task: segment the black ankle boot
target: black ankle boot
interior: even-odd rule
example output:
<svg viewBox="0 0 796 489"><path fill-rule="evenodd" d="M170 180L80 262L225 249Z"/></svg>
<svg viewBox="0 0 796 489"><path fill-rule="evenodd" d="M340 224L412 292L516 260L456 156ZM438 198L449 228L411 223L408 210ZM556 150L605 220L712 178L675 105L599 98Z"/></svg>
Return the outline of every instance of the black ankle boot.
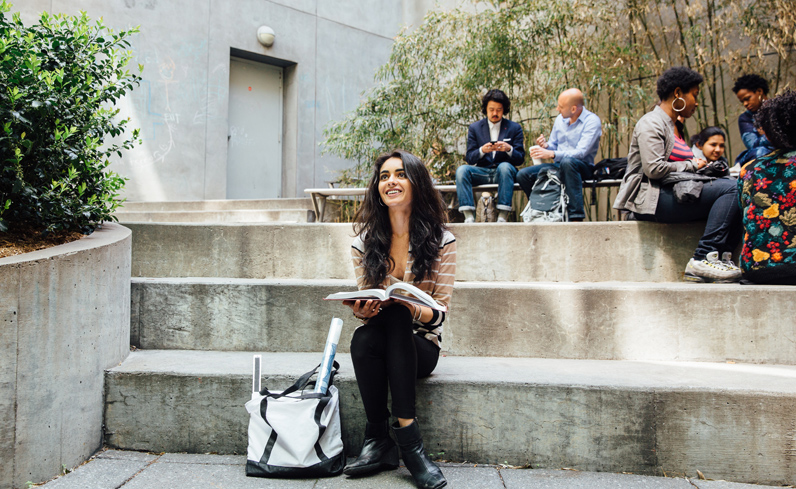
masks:
<svg viewBox="0 0 796 489"><path fill-rule="evenodd" d="M398 449L395 443L390 437L388 431L388 420L381 423L373 423L367 422L366 427L364 443L360 454L355 461L345 466L343 470L344 474L351 476L361 476L377 472L381 470L398 468Z"/></svg>
<svg viewBox="0 0 796 489"><path fill-rule="evenodd" d="M393 424L392 429L401 452L401 456L407 468L413 476L418 487L422 489L439 489L446 486L447 482L440 469L427 455L425 451L417 420L415 419L413 423L405 427L401 428L397 424Z"/></svg>

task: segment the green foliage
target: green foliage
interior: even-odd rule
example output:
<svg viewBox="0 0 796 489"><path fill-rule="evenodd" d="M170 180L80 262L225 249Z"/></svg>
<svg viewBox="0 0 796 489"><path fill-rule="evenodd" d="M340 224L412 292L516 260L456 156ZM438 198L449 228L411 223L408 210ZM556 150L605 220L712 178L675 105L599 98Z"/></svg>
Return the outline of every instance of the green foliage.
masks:
<svg viewBox="0 0 796 489"><path fill-rule="evenodd" d="M586 95L588 108L599 115L604 123L600 157L623 156L636 121L656 103L655 80L667 67L685 63L705 76L699 111L691 126L718 125L727 128L729 119L744 109L725 88L742 72L764 73L781 90L794 73L794 14L787 4L792 0L627 0L619 3L608 0L541 0L507 1L493 0L472 9L430 12L415 31L404 30L395 40L388 62L375 73L376 86L365 93L358 108L325 128L324 151L355 161L357 165L341 174L342 185L364 185L370 164L381 151L400 147L421 156L439 181L452 181L465 151L467 125L481 118L480 98L489 88L501 88L513 100L509 118L523 125L528 147L540 133L548 134L554 120L557 95L567 87L579 87Z"/></svg>
<svg viewBox="0 0 796 489"><path fill-rule="evenodd" d="M10 5L3 0L0 4L0 204L0 231L6 231L9 225L25 223L46 231L77 230L90 234L100 222L115 220L112 214L120 204L119 194L124 184L123 178L107 170L110 156L131 148L138 139L138 130L125 140L124 133L128 120L117 120L118 109L113 107L122 96L140 82L140 77L128 72L126 66L131 57L128 38L136 29L116 33L103 25L101 19L93 24L84 12L76 16L42 14L37 24L28 27L23 24L18 13L9 18Z"/></svg>

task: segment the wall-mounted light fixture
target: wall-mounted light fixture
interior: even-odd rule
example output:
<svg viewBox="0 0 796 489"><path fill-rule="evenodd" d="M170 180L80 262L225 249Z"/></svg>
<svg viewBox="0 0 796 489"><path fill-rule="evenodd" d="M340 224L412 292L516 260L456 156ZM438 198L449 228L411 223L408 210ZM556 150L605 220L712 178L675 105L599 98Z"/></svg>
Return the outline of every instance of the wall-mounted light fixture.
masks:
<svg viewBox="0 0 796 489"><path fill-rule="evenodd" d="M262 26L258 28L257 35L258 40L263 46L270 47L274 44L275 36L274 30L267 26Z"/></svg>

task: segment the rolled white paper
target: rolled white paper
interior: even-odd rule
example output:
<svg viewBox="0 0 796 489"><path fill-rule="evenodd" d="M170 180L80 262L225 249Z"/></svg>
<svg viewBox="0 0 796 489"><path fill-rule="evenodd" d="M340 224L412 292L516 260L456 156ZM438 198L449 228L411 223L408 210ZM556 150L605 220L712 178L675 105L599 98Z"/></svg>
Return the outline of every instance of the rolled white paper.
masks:
<svg viewBox="0 0 796 489"><path fill-rule="evenodd" d="M343 324L342 320L336 317L332 319L324 350L323 357L314 392L324 394L326 393L337 347Z"/></svg>

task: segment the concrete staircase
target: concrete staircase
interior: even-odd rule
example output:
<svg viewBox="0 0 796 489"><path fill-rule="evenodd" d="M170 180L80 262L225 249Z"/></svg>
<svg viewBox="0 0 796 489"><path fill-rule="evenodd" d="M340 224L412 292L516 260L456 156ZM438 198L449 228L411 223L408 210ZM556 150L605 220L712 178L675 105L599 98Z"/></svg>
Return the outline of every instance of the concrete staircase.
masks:
<svg viewBox="0 0 796 489"><path fill-rule="evenodd" d="M765 484L796 483L796 345L794 289L789 287L692 284L677 281L701 231L701 223L675 226L636 222L605 223L453 225L458 242L457 280L440 365L431 377L419 382L418 412L429 451L449 460L661 475L695 475L698 469L709 478ZM156 451L245 453L247 416L242 404L249 399L251 352L263 353L264 385L278 389L318 363L330 318L335 314L346 321L338 355L344 438L349 454L358 452L364 428L364 416L347 350L355 322L345 306L320 300L330 292L355 288L349 256L351 225L313 224L178 225L133 224L132 343L139 349L106 375L106 441L111 447Z"/></svg>
<svg viewBox="0 0 796 489"><path fill-rule="evenodd" d="M218 200L150 202L128 202L115 214L120 223L149 222L174 223L250 223L283 222L306 223L316 220L310 198L287 198L282 199Z"/></svg>

